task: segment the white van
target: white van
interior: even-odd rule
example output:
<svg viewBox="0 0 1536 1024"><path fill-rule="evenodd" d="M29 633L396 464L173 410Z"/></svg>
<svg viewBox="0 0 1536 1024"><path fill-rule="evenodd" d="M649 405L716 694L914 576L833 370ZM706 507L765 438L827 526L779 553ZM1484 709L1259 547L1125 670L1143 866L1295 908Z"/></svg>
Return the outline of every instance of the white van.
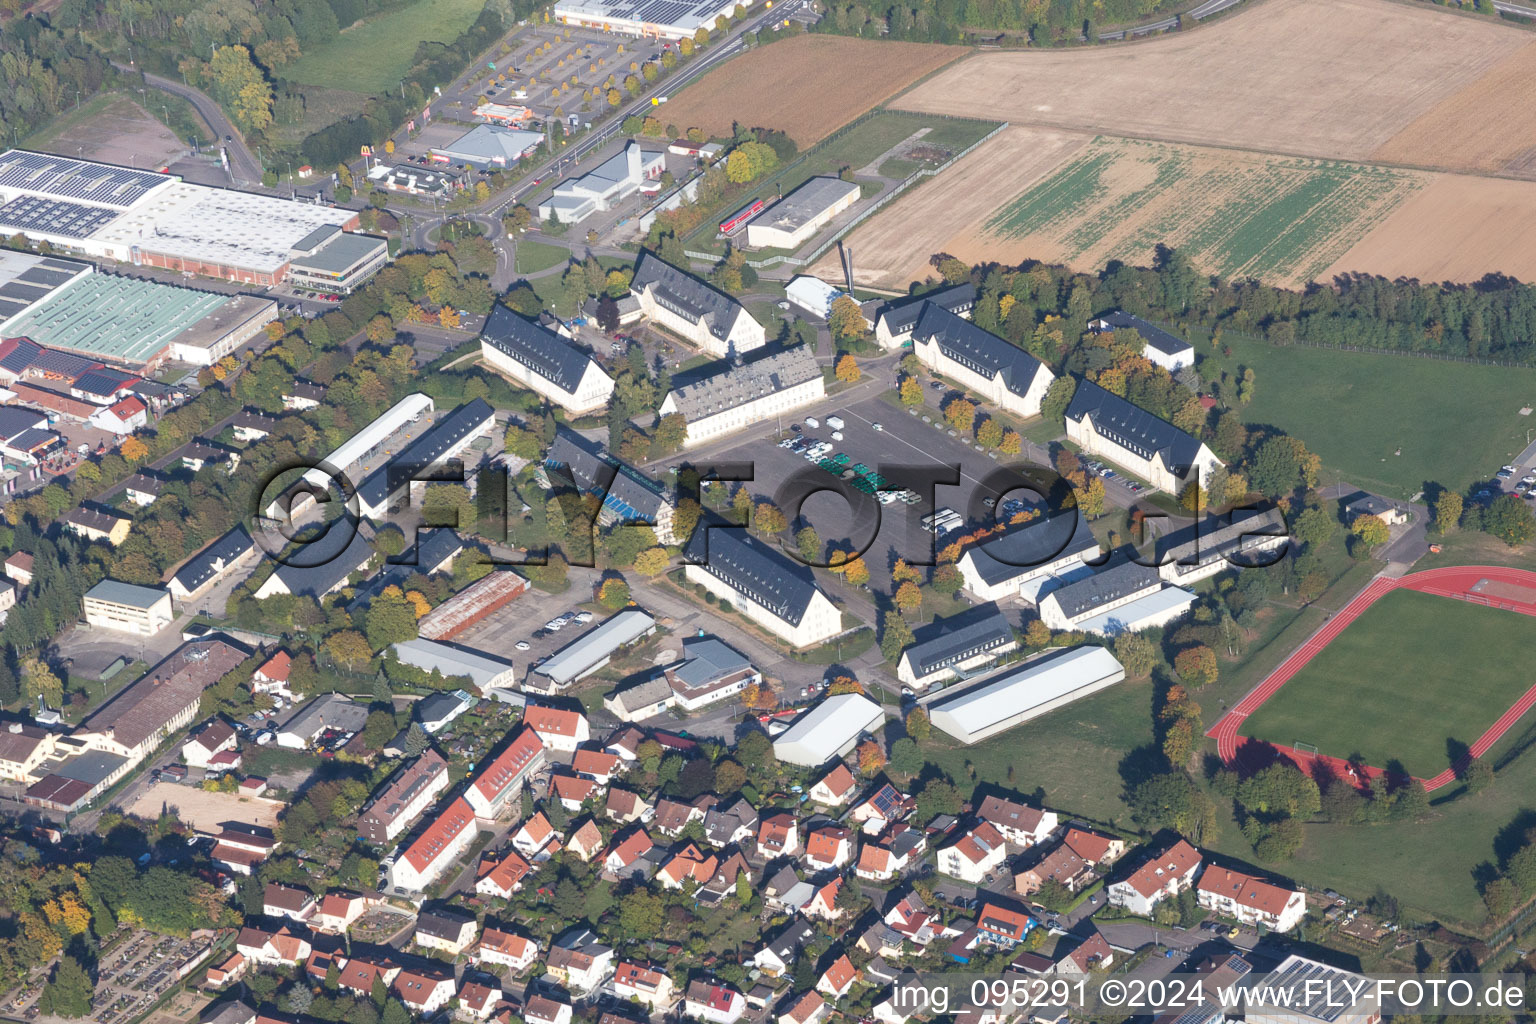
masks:
<svg viewBox="0 0 1536 1024"><path fill-rule="evenodd" d="M842 430L845 425L844 421L839 415L831 415L826 418L826 422L829 427L835 430Z"/></svg>
<svg viewBox="0 0 1536 1024"><path fill-rule="evenodd" d="M820 422L816 417L807 416L804 421L807 426L813 429L816 429L820 427Z"/></svg>

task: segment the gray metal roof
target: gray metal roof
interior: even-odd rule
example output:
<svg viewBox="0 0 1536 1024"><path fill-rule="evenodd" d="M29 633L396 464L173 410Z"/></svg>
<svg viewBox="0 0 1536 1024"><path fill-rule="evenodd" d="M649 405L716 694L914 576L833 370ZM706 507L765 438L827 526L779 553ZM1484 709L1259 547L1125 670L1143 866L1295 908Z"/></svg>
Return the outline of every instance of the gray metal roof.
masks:
<svg viewBox="0 0 1536 1024"><path fill-rule="evenodd" d="M672 697L673 691L665 678L654 678L615 692L611 699L615 701L627 712L633 712L637 709L654 705Z"/></svg>
<svg viewBox="0 0 1536 1024"><path fill-rule="evenodd" d="M1173 532L1160 539L1156 547L1158 565L1174 564L1188 569L1219 559L1231 559L1234 568L1243 566L1243 551L1272 544L1274 538L1289 536L1285 518L1278 508L1272 507L1264 510L1233 510L1225 516L1209 515L1199 522ZM1262 559L1255 564L1266 564Z"/></svg>
<svg viewBox="0 0 1536 1024"><path fill-rule="evenodd" d="M739 302L693 275L677 268L647 252L641 254L631 286L632 293L641 293L648 290L657 303L690 321L704 322L711 334L722 341L726 339L739 316L748 315Z"/></svg>
<svg viewBox="0 0 1536 1024"><path fill-rule="evenodd" d="M1176 355L1193 349L1188 342L1141 318L1121 311L1116 311L1097 318L1103 321L1112 329L1133 329L1142 337L1143 341L1164 354Z"/></svg>
<svg viewBox="0 0 1536 1024"><path fill-rule="evenodd" d="M391 648L400 661L428 672L436 670L446 677L466 677L479 689L513 669L513 665L478 651L436 641L418 638L393 644Z"/></svg>
<svg viewBox="0 0 1536 1024"><path fill-rule="evenodd" d="M1004 384L1010 391L1022 396L1027 392L1042 367L1042 363L1028 352L984 330L940 305L931 302L924 305L912 333L914 342L936 341L941 352L949 358L989 379L1001 376Z"/></svg>
<svg viewBox="0 0 1536 1024"><path fill-rule="evenodd" d="M1021 575L1027 570L1043 566L1074 554L1089 556L1098 552L1099 546L1086 521L1074 508L1032 520L997 537L980 542L969 549L962 558L969 558L975 571L987 584L997 584Z"/></svg>
<svg viewBox="0 0 1536 1024"><path fill-rule="evenodd" d="M328 693L317 697L292 713L279 727L278 731L299 736L307 741L325 728L332 728L344 732L356 732L361 730L366 723L370 705L354 701L340 694Z"/></svg>
<svg viewBox="0 0 1536 1024"><path fill-rule="evenodd" d="M146 610L169 596L169 592L163 588L136 585L108 579L98 583L85 594L87 598L105 601L125 606Z"/></svg>
<svg viewBox="0 0 1536 1024"><path fill-rule="evenodd" d="M292 267L334 274L342 274L387 248L387 240L372 235L342 232L311 254L295 257L291 262Z"/></svg>
<svg viewBox="0 0 1536 1024"><path fill-rule="evenodd" d="M1086 379L1081 379L1065 416L1070 421L1091 420L1095 431L1148 461L1160 453L1164 465L1176 475L1183 476L1193 466L1201 448L1201 441L1177 427Z"/></svg>
<svg viewBox="0 0 1536 1024"><path fill-rule="evenodd" d="M499 162L510 164L521 158L524 152L543 143L544 137L541 133L505 128L496 125L482 124L476 126L446 146L436 147L431 151L450 159L469 162Z"/></svg>
<svg viewBox="0 0 1536 1024"><path fill-rule="evenodd" d="M687 559L790 624L797 625L802 621L818 589L810 569L793 561L747 534L746 530L712 515L698 524L686 550Z"/></svg>
<svg viewBox="0 0 1536 1024"><path fill-rule="evenodd" d="M572 431L561 428L547 453L545 464L563 475L579 490L590 493L603 492L604 505L625 521L644 521L654 524L662 508L668 501L661 485L627 464L615 458L596 443Z"/></svg>
<svg viewBox="0 0 1536 1024"><path fill-rule="evenodd" d="M751 663L747 658L715 637L697 637L683 640L684 661L671 670L674 676L692 690L701 688L731 673L751 668Z"/></svg>
<svg viewBox="0 0 1536 1024"><path fill-rule="evenodd" d="M829 176L816 176L811 178L757 217L753 222L754 227L766 227L793 232L820 215L851 192L857 194L861 187L856 183Z"/></svg>
<svg viewBox="0 0 1536 1024"><path fill-rule="evenodd" d="M753 361L731 366L720 372L674 389L671 395L678 411L691 423L821 377L822 371L810 345L797 345Z"/></svg>
<svg viewBox="0 0 1536 1024"><path fill-rule="evenodd" d="M482 330L482 340L566 392L574 393L592 360L590 356L557 334L534 323L504 306L498 305L492 312Z"/></svg>
<svg viewBox="0 0 1536 1024"><path fill-rule="evenodd" d="M561 685L565 685L579 678L624 646L655 630L656 622L649 614L638 608L626 608L558 651L535 671Z"/></svg>
<svg viewBox="0 0 1536 1024"><path fill-rule="evenodd" d="M1015 633L1003 614L994 604L989 606L991 613L956 628L950 628L948 623L934 622L933 628L924 632L940 631L934 637L907 648L905 654L916 677L926 676L939 669L962 662L1013 641Z"/></svg>
<svg viewBox="0 0 1536 1024"><path fill-rule="evenodd" d="M1121 600L1146 589L1159 587L1162 581L1155 567L1127 561L1060 588L1050 595L1068 618L1076 618L1113 602Z"/></svg>

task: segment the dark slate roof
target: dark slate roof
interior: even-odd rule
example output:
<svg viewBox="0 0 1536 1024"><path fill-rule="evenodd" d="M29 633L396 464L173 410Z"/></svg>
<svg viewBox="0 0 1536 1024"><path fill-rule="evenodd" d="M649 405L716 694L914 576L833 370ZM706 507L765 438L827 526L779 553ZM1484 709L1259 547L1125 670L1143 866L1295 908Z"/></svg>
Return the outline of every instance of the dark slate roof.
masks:
<svg viewBox="0 0 1536 1024"><path fill-rule="evenodd" d="M934 636L908 648L905 653L916 676L922 677L947 666L956 664L1015 640L1013 630L1003 613L994 604L990 606L990 613L955 629L947 622L934 624L934 628L924 632L937 632Z"/></svg>
<svg viewBox="0 0 1536 1024"><path fill-rule="evenodd" d="M604 492L603 505L625 521L646 521L654 524L662 507L667 501L662 486L639 471L615 458L599 445L577 433L561 428L546 455L546 466L563 476L579 490L589 493Z"/></svg>
<svg viewBox="0 0 1536 1024"><path fill-rule="evenodd" d="M30 367L43 350L41 346L27 338L19 337L6 340L0 344L0 367L13 374L19 375Z"/></svg>
<svg viewBox="0 0 1536 1024"><path fill-rule="evenodd" d="M293 383L283 390L284 397L304 398L318 402L324 399L326 392L324 387L305 380L296 379Z"/></svg>
<svg viewBox="0 0 1536 1024"><path fill-rule="evenodd" d="M231 425L237 428L262 431L269 433L275 428L277 421L276 417L259 412L255 410L243 409L232 418Z"/></svg>
<svg viewBox="0 0 1536 1024"><path fill-rule="evenodd" d="M446 940L458 940L462 926L476 920L473 916L451 908L443 908L421 911L417 918L416 932Z"/></svg>
<svg viewBox="0 0 1536 1024"><path fill-rule="evenodd" d="M253 550L254 544L244 527L237 525L216 541L188 560L173 578L187 591L194 591L216 575L221 570Z"/></svg>
<svg viewBox="0 0 1536 1024"><path fill-rule="evenodd" d="M1161 580L1156 568L1135 562L1127 561L1065 586L1050 595L1064 614L1070 618L1086 615L1110 603L1121 600L1150 587L1160 587Z"/></svg>
<svg viewBox="0 0 1536 1024"><path fill-rule="evenodd" d="M1278 508L1271 507L1263 510L1249 509L1232 510L1225 516L1209 515L1202 521L1172 532L1159 539L1156 548L1158 565L1178 564L1186 569L1218 559L1228 559L1236 569L1245 564L1268 564L1271 558L1255 556L1252 561L1245 563L1243 552L1248 549L1272 543L1272 538L1288 536L1288 530L1285 518Z"/></svg>
<svg viewBox="0 0 1536 1024"><path fill-rule="evenodd" d="M731 328L744 310L737 301L698 278L663 261L649 253L642 253L631 286L632 292L639 293L649 289L654 300L659 304L691 321L704 321L712 335L722 340L728 337Z"/></svg>
<svg viewBox="0 0 1536 1024"><path fill-rule="evenodd" d="M1025 351L971 323L938 304L930 302L924 304L912 334L914 342L935 339L945 356L990 379L1002 375L1005 386L1016 394L1023 395L1027 392L1042 366L1040 361Z"/></svg>
<svg viewBox="0 0 1536 1024"><path fill-rule="evenodd" d="M323 535L312 542L291 549L285 554L286 562L275 571L289 593L319 598L330 591L373 554L373 529L365 522L356 522L343 518L329 523ZM309 536L314 531L305 531L301 536Z"/></svg>
<svg viewBox="0 0 1536 1024"><path fill-rule="evenodd" d="M1142 337L1143 341L1164 354L1175 355L1189 350L1193 347L1186 341L1155 325L1139 317L1120 311L1115 311L1099 318L1111 329L1133 329Z"/></svg>
<svg viewBox="0 0 1536 1024"><path fill-rule="evenodd" d="M139 471L125 481L125 490L130 490L158 496L164 487L165 480L151 471Z"/></svg>
<svg viewBox="0 0 1536 1024"><path fill-rule="evenodd" d="M482 399L478 398L455 409L435 422L431 427L382 467L366 478L357 490L360 501L370 506L381 506L394 494L443 459L448 451L468 436L484 428L486 422L494 416L494 409Z"/></svg>
<svg viewBox="0 0 1536 1024"><path fill-rule="evenodd" d="M411 559L411 565L393 561L386 563L381 575L398 578L403 578L418 573L424 573L462 551L464 547L464 541L454 529L446 527L419 529L416 533L413 545L409 545L398 557L402 559Z"/></svg>
<svg viewBox="0 0 1536 1024"><path fill-rule="evenodd" d="M789 559L748 534L744 529L712 515L700 522L686 550L687 562L698 565L729 586L793 625L800 623L818 590L810 569Z"/></svg>
<svg viewBox="0 0 1536 1024"><path fill-rule="evenodd" d="M1074 508L1035 519L996 537L972 546L961 558L970 558L974 569L986 583L994 585L1019 576L1029 569L1045 565L1076 553L1082 553L1091 557L1100 548L1086 521Z"/></svg>
<svg viewBox="0 0 1536 1024"><path fill-rule="evenodd" d="M916 326L925 302L931 302L957 315L968 313L974 308L976 297L975 287L967 282L926 293L892 300L882 305L876 313L876 326L884 322L889 333L896 336L910 331Z"/></svg>
<svg viewBox="0 0 1536 1024"><path fill-rule="evenodd" d="M1379 516L1392 511L1394 507L1390 501L1367 493L1363 493L1346 504L1346 510L1350 516L1372 515Z"/></svg>
<svg viewBox="0 0 1536 1024"><path fill-rule="evenodd" d="M0 439L7 439L18 436L26 431L37 428L41 425L45 426L47 422L46 414L30 408L11 406L0 406Z"/></svg>
<svg viewBox="0 0 1536 1024"><path fill-rule="evenodd" d="M496 349L568 393L575 393L591 360L590 356L559 335L521 316L505 306L497 305L482 328L482 339Z"/></svg>
<svg viewBox="0 0 1536 1024"><path fill-rule="evenodd" d="M1067 420L1078 421L1090 417L1097 432L1143 458L1150 460L1156 455L1161 455L1164 465L1176 475L1183 476L1194 463L1202 444L1198 439L1090 381L1082 379L1064 416Z"/></svg>

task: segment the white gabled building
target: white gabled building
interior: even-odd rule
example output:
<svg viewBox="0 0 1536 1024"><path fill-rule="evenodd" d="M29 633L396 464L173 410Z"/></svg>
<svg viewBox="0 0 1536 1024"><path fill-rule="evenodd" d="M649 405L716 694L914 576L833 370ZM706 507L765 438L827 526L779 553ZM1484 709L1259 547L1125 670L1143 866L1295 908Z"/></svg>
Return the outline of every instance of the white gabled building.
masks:
<svg viewBox="0 0 1536 1024"><path fill-rule="evenodd" d="M972 884L981 884L988 874L1003 864L1006 859L1006 841L999 831L988 822L982 822L937 852L937 868L942 873Z"/></svg>
<svg viewBox="0 0 1536 1024"><path fill-rule="evenodd" d="M650 253L642 253L631 286L631 292L639 302L646 318L717 358L747 353L766 344L766 331L739 302L693 275L670 265Z"/></svg>
<svg viewBox="0 0 1536 1024"><path fill-rule="evenodd" d="M1186 841L1180 839L1170 847L1155 854L1128 876L1109 885L1106 890L1108 904L1150 918L1155 907L1164 900L1190 888L1202 863L1201 853Z"/></svg>
<svg viewBox="0 0 1536 1024"><path fill-rule="evenodd" d="M455 800L400 854L390 869L390 884L417 893L443 874L469 846L477 834L475 812L462 797Z"/></svg>
<svg viewBox="0 0 1536 1024"><path fill-rule="evenodd" d="M1043 591L1090 574L1086 561L1100 557L1100 545L1083 517L1073 507L1051 515L1045 515L1010 528L1006 532L974 543L965 549L957 563L967 590L983 601L995 601L1017 596L1035 604Z"/></svg>
<svg viewBox="0 0 1536 1024"><path fill-rule="evenodd" d="M1050 650L1018 666L1013 666L964 687L946 689L927 702L932 726L967 744L976 743L1090 695L1124 679L1124 668L1106 648L1094 644Z"/></svg>
<svg viewBox="0 0 1536 1024"><path fill-rule="evenodd" d="M499 304L492 312L482 329L481 342L482 357L488 365L574 415L582 415L606 407L613 393L614 382L589 354L566 339Z"/></svg>
<svg viewBox="0 0 1536 1024"><path fill-rule="evenodd" d="M781 760L805 767L818 767L833 759L848 756L865 735L877 734L883 724L885 715L882 706L861 693L845 693L829 697L802 715L773 742L775 755Z"/></svg>
<svg viewBox="0 0 1536 1024"><path fill-rule="evenodd" d="M665 152L647 151L631 141L618 153L584 175L566 180L555 187L550 197L538 206L539 219L546 221L554 219L565 225L577 224L593 214L611 209L622 199L647 187L647 182L658 182L665 170Z"/></svg>
<svg viewBox="0 0 1536 1024"><path fill-rule="evenodd" d="M696 979L690 983L685 993L684 1012L687 1017L703 1021L707 1024L736 1024L748 1009L745 997L735 989L717 982Z"/></svg>
<svg viewBox="0 0 1536 1024"><path fill-rule="evenodd" d="M1041 620L1054 631L1077 631L1112 637L1167 625L1188 613L1197 599L1192 592L1164 583L1155 567L1132 562L1124 562L1050 592L1041 599L1038 606Z"/></svg>
<svg viewBox="0 0 1536 1024"><path fill-rule="evenodd" d="M1108 460L1128 473L1176 496L1189 482L1199 480L1203 485L1221 462L1202 441L1087 379L1080 381L1065 414L1066 435L1085 452Z"/></svg>
<svg viewBox="0 0 1536 1024"><path fill-rule="evenodd" d="M1301 922L1305 914L1305 897L1301 891L1281 886L1258 877L1211 865L1201 874L1197 886L1197 902L1201 907L1251 926L1262 926L1271 931L1282 933L1288 932Z"/></svg>
<svg viewBox="0 0 1536 1024"><path fill-rule="evenodd" d="M684 416L687 426L685 446L694 446L803 409L825 398L825 380L810 345L798 345L748 363L734 364L720 372L669 391L657 413L662 416L677 412Z"/></svg>
<svg viewBox="0 0 1536 1024"><path fill-rule="evenodd" d="M914 353L920 362L935 372L949 378L998 408L1023 418L1039 416L1042 399L1055 377L1043 363L1022 349L980 328L936 303L925 303L911 334Z"/></svg>
<svg viewBox="0 0 1536 1024"><path fill-rule="evenodd" d="M911 342L913 330L926 303L931 302L958 316L969 319L976 301L976 291L972 283L965 283L937 289L917 296L905 296L887 301L866 303L866 321L872 323L877 342L885 349L896 349Z"/></svg>
<svg viewBox="0 0 1536 1024"><path fill-rule="evenodd" d="M842 632L842 614L816 583L810 570L748 536L745 530L713 520L700 522L687 548L685 574L688 581L700 585L794 648L810 647Z"/></svg>
<svg viewBox="0 0 1536 1024"><path fill-rule="evenodd" d="M1089 322L1088 326L1095 334L1120 330L1133 330L1142 338L1142 355L1154 364L1174 373L1194 365L1195 359L1193 347L1187 342L1139 317L1118 310Z"/></svg>

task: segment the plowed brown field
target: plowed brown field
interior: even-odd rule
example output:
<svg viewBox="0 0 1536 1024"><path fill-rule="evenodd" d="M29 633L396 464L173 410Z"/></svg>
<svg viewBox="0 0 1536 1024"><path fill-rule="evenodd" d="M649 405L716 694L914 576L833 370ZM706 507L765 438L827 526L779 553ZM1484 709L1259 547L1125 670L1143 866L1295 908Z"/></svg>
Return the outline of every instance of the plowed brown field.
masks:
<svg viewBox="0 0 1536 1024"><path fill-rule="evenodd" d="M663 120L685 129L698 127L713 135L730 135L734 124L783 130L804 149L934 70L968 52L966 48L922 43L889 42L825 35L803 35L754 49L707 73L658 111Z"/></svg>

